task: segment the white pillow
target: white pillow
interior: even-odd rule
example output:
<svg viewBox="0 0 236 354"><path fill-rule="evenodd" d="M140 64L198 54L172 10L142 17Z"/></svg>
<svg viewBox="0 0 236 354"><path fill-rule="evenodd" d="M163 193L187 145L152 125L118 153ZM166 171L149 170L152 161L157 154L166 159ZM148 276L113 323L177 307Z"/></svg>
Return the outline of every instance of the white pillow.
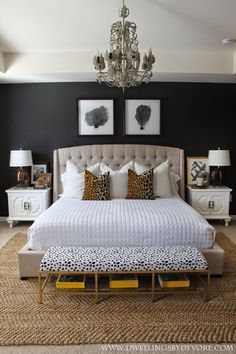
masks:
<svg viewBox="0 0 236 354"><path fill-rule="evenodd" d="M165 162L153 169L153 188L154 196L157 197L170 197L172 194L170 176L169 167L169 163L167 159ZM134 163L135 173L140 174L149 169L151 168L136 162Z"/></svg>
<svg viewBox="0 0 236 354"><path fill-rule="evenodd" d="M66 167L66 172L70 172L68 173L73 172L71 173L76 172L84 172L72 161L74 160L67 160Z"/></svg>
<svg viewBox="0 0 236 354"><path fill-rule="evenodd" d="M64 171L61 175L61 179L63 190L64 191L66 181L66 177L67 173L65 172Z"/></svg>
<svg viewBox="0 0 236 354"><path fill-rule="evenodd" d="M104 173L109 171L110 173L110 194L111 198L125 198L127 194L128 186L128 170L130 169L134 170L134 166L133 161L131 161L124 166L119 170L115 171L114 171L109 167L106 164L102 163L100 165L101 172Z"/></svg>
<svg viewBox="0 0 236 354"><path fill-rule="evenodd" d="M71 160L67 160L66 165L66 170L65 172L61 174L61 180L63 187L63 192L65 187L67 174L72 172L73 174L73 172L78 173L83 171L81 170L80 170L78 166Z"/></svg>
<svg viewBox="0 0 236 354"><path fill-rule="evenodd" d="M67 160L66 167L66 171L61 174L61 181L64 188L66 181L66 177L68 173L80 173L84 172L72 161L74 160ZM88 170L94 167L98 168L99 163L98 163L94 165L89 167ZM100 170L99 171L100 173ZM96 174L96 171L95 172Z"/></svg>
<svg viewBox="0 0 236 354"><path fill-rule="evenodd" d="M179 190L178 181L180 180L180 176L179 176L176 174L172 172L170 172L170 176L171 188L172 194L177 196L178 194L179 196L178 191Z"/></svg>
<svg viewBox="0 0 236 354"><path fill-rule="evenodd" d="M84 191L85 179L85 173L83 172L78 172L81 170L72 162L67 161L66 170L66 176L61 176L63 181L64 178L64 191L62 195L62 197L66 197L82 199ZM100 174L100 163L98 163L94 165L87 168L87 170L91 172L97 176L97 178Z"/></svg>

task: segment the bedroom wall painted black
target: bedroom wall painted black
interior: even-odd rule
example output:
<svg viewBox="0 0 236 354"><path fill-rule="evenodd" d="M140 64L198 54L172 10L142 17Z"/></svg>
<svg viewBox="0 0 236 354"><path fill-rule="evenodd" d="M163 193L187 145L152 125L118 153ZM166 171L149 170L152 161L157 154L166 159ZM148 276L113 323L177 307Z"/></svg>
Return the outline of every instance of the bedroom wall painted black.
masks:
<svg viewBox="0 0 236 354"><path fill-rule="evenodd" d="M9 167L9 153L11 149L32 149L34 162L49 161L52 168L52 151L56 148L78 145L102 143L130 143L151 144L181 147L185 150L185 156L207 156L208 150L217 148L230 149L232 166L223 169L224 184L234 189L231 207L231 214L236 214L236 140L235 135L236 103L236 84L182 83L160 83L155 82L137 88L127 89L126 98L161 98L161 136L123 136L123 114L121 90L100 85L96 83L51 83L29 84L0 84L0 108L1 126L0 139L1 143L0 154L1 171L0 176L0 215L5 217L8 213L7 208L7 197L4 189L13 186L14 169ZM77 135L77 98L115 98L115 136L98 137L81 137Z"/></svg>

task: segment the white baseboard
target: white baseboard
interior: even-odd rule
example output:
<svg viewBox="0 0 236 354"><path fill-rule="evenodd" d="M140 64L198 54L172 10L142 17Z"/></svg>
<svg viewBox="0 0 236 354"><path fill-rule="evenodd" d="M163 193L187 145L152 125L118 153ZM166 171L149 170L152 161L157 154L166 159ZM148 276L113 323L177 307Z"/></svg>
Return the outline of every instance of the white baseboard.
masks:
<svg viewBox="0 0 236 354"><path fill-rule="evenodd" d="M230 215L232 219L232 220L236 220L236 215Z"/></svg>

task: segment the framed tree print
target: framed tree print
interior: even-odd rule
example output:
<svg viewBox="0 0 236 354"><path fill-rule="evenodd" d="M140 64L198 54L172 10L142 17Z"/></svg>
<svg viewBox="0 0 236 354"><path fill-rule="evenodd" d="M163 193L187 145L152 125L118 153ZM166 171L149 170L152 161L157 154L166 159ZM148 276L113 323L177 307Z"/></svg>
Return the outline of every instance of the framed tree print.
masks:
<svg viewBox="0 0 236 354"><path fill-rule="evenodd" d="M114 135L114 99L78 99L78 135Z"/></svg>
<svg viewBox="0 0 236 354"><path fill-rule="evenodd" d="M124 135L160 135L160 99L126 99L125 102Z"/></svg>

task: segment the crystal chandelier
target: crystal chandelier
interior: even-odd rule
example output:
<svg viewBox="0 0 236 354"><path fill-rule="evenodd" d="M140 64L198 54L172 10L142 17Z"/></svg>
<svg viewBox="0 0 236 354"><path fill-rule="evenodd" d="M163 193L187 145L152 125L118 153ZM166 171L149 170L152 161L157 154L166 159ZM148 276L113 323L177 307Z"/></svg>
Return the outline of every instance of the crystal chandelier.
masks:
<svg viewBox="0 0 236 354"><path fill-rule="evenodd" d="M125 89L134 86L139 86L142 82L149 83L152 76L152 68L155 58L150 48L148 54L144 54L142 66L142 71L139 71L140 61L140 53L138 49L138 43L136 31L137 25L133 22L125 21L129 14L129 10L125 5L123 0L123 4L122 8L119 12L119 16L123 19L112 24L111 28L109 48L103 57L102 53L97 52L93 60L96 71L98 69L97 80L100 84L104 82L110 87L115 86ZM107 71L104 70L107 64Z"/></svg>

